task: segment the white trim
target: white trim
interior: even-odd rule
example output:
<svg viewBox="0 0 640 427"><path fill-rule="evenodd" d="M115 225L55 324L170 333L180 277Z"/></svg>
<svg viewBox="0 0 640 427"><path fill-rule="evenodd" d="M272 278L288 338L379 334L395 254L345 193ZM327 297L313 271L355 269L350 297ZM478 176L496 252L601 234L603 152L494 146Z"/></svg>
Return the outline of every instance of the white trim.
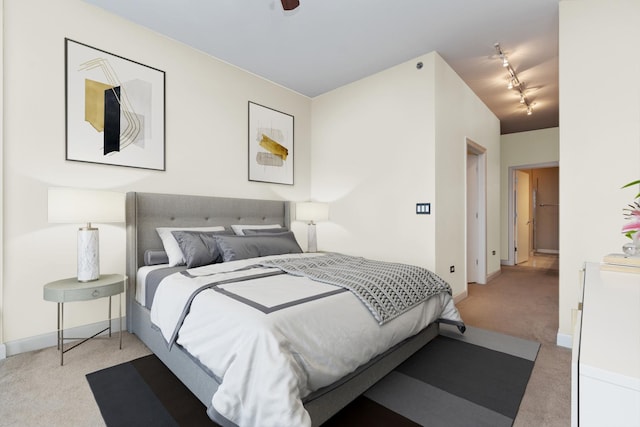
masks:
<svg viewBox="0 0 640 427"><path fill-rule="evenodd" d="M559 346L567 348L572 348L573 340L573 336L569 334L563 334L559 332L558 331L557 336L556 344Z"/></svg>
<svg viewBox="0 0 640 427"><path fill-rule="evenodd" d="M468 297L468 290L465 289L463 292L457 294L453 297L455 305L456 304L457 304Z"/></svg>
<svg viewBox="0 0 640 427"><path fill-rule="evenodd" d="M5 343L6 347L5 353L5 357L55 346L57 345L57 330L49 333L17 340ZM109 320L106 320L96 323L65 329L65 335L76 337L88 337L100 330L108 327ZM120 324L118 318L111 319L112 329L112 335L120 331ZM124 332L126 329L126 319L123 315L122 322ZM109 333L106 330L100 337ZM73 342L66 340L65 343Z"/></svg>
<svg viewBox="0 0 640 427"><path fill-rule="evenodd" d="M499 269L495 271L487 276L487 282L488 282L497 277L500 275L501 275L502 271L503 270Z"/></svg>
<svg viewBox="0 0 640 427"><path fill-rule="evenodd" d="M0 344L0 360L2 360L6 358L7 356L6 349L6 345L4 344Z"/></svg>
<svg viewBox="0 0 640 427"><path fill-rule="evenodd" d="M559 254L559 250L547 249L538 249L534 252L540 253L547 254Z"/></svg>

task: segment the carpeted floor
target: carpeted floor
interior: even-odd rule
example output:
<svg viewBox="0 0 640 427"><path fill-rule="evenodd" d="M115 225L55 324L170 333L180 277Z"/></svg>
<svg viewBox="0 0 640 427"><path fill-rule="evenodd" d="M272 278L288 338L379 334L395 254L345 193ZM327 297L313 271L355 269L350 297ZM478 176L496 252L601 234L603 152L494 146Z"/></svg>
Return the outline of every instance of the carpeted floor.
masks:
<svg viewBox="0 0 640 427"><path fill-rule="evenodd" d="M454 329L443 325L443 334L436 338L354 402L326 423L328 427L349 426L429 425L434 426L511 426L516 415L530 376L539 347L537 343L471 327L463 337ZM111 427L137 425L170 426L210 426L215 424L206 417L205 408L153 354L86 375L107 426Z"/></svg>

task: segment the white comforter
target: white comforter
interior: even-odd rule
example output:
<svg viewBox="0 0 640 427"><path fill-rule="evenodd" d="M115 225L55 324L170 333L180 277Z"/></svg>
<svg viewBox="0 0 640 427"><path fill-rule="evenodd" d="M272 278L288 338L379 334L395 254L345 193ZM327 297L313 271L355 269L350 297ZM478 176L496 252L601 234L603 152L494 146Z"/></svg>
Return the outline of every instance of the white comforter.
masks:
<svg viewBox="0 0 640 427"><path fill-rule="evenodd" d="M313 391L334 382L389 348L418 332L438 318L461 321L450 295L445 293L434 297L380 327L370 312L351 292L346 291L299 304L294 301L333 291L338 287L284 274L219 286L224 290L253 301L253 306L213 290L205 290L195 297L179 331L176 342L211 370L222 382L212 400L214 417L219 415L240 426L308 426L312 423L301 400ZM168 341L178 326L184 306L194 290L213 281L252 274L256 271L235 271L257 262L251 259L211 265L189 270L195 279L176 273L163 280L156 292L150 318ZM262 258L293 257L289 254ZM300 254L295 256L323 256L319 254ZM283 303L287 308L276 309ZM260 267L265 272L274 270Z"/></svg>

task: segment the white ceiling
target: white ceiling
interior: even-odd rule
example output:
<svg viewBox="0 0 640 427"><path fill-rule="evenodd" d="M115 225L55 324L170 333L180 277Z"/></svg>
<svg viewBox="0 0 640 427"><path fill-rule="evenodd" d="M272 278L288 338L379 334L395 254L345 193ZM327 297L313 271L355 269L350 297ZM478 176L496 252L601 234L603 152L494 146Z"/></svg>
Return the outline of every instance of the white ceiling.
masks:
<svg viewBox="0 0 640 427"><path fill-rule="evenodd" d="M283 11L280 0L84 0L104 9L304 95L313 97L431 51L437 51L500 120L502 134L558 126L558 0L300 0L300 6L292 12ZM507 89L507 74L493 47L498 41L526 88L527 97L533 104L534 113L529 117L519 101L518 91Z"/></svg>

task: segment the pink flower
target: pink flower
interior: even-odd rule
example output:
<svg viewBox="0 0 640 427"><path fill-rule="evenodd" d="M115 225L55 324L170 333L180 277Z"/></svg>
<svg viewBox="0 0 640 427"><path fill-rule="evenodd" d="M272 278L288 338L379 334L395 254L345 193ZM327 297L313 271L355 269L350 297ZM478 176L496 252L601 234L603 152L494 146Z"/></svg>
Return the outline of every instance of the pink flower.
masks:
<svg viewBox="0 0 640 427"><path fill-rule="evenodd" d="M637 218L625 224L622 228L622 232L625 233L632 231L639 231L640 229L640 218Z"/></svg>

